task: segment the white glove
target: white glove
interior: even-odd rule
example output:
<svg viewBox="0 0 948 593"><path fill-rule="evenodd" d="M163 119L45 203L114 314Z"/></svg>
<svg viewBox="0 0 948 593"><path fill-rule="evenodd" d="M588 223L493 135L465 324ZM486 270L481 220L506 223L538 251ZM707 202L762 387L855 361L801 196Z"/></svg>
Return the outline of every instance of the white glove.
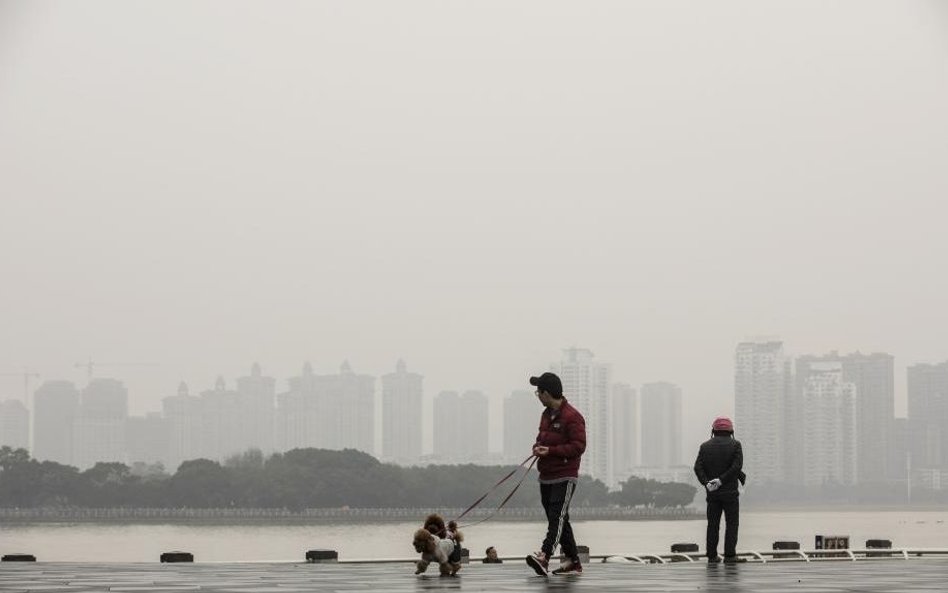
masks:
<svg viewBox="0 0 948 593"><path fill-rule="evenodd" d="M713 492L717 490L717 489L721 487L722 483L720 479L717 478L710 481L706 484L706 488L709 492Z"/></svg>

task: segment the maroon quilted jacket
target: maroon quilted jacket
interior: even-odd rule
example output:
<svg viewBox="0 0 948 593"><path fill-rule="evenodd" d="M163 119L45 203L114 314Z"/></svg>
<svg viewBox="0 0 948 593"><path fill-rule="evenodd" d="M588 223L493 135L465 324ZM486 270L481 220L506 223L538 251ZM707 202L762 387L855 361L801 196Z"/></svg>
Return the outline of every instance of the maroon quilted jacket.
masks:
<svg viewBox="0 0 948 593"><path fill-rule="evenodd" d="M537 466L540 481L546 482L578 477L581 457L586 447L585 419L565 398L558 410L544 409L541 418L536 444L549 447L549 454L538 458Z"/></svg>

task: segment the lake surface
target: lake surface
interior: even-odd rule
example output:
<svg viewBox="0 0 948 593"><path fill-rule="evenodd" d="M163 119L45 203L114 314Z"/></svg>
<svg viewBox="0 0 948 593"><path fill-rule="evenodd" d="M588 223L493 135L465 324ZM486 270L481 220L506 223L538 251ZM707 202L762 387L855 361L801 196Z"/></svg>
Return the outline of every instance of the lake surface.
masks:
<svg viewBox="0 0 948 593"><path fill-rule="evenodd" d="M221 525L191 525L38 524L0 526L0 553L30 552L42 561L156 562L163 551L182 550L194 553L196 561L301 561L306 549L325 548L338 550L341 559L386 558L405 558L415 555L411 545L412 532L421 524L417 523L337 524L295 526ZM851 536L853 547L862 547L868 538L892 539L894 547L948 548L948 510L943 512L897 511L873 512L748 512L741 515L739 549L770 549L774 540L799 540L804 548L812 548L815 534ZM675 521L586 521L573 524L578 542L589 546L592 554L623 554L667 552L673 542L695 542L704 547L705 521L679 520ZM539 522L510 522L494 521L465 529L465 546L471 549L472 558L480 558L487 546L494 545L502 556L526 554L539 548L545 526Z"/></svg>

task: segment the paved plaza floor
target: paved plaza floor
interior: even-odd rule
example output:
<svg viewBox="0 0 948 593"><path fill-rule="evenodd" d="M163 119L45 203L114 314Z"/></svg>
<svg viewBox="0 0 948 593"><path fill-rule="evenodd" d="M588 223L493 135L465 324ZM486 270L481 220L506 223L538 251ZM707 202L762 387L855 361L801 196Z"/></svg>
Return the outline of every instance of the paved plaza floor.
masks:
<svg viewBox="0 0 948 593"><path fill-rule="evenodd" d="M501 565L467 564L458 577L415 576L410 564L311 564L273 563L213 564L207 563L177 564L0 563L0 593L28 592L59 593L108 591L134 593L197 591L247 593L296 593L322 591L389 593L456 591L526 592L643 591L694 592L859 592L948 591L948 559L846 561L818 562L748 563L730 566L684 563L661 565L590 563L582 576L538 577L524 564L508 562Z"/></svg>

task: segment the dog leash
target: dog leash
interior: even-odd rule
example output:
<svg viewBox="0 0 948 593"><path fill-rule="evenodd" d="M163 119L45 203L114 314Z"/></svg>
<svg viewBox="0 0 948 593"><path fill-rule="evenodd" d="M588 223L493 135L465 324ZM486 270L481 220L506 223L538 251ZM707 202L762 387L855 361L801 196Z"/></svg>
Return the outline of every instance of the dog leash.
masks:
<svg viewBox="0 0 948 593"><path fill-rule="evenodd" d="M525 467L525 471L517 483L514 487L489 516L476 522L460 526L465 528L480 524L494 517L505 505L509 501L519 488L538 459L536 455L532 454L500 480L489 490L480 497L458 516L454 521L458 521L476 507L502 484L508 480L520 470ZM530 462L528 466L526 462Z"/></svg>

